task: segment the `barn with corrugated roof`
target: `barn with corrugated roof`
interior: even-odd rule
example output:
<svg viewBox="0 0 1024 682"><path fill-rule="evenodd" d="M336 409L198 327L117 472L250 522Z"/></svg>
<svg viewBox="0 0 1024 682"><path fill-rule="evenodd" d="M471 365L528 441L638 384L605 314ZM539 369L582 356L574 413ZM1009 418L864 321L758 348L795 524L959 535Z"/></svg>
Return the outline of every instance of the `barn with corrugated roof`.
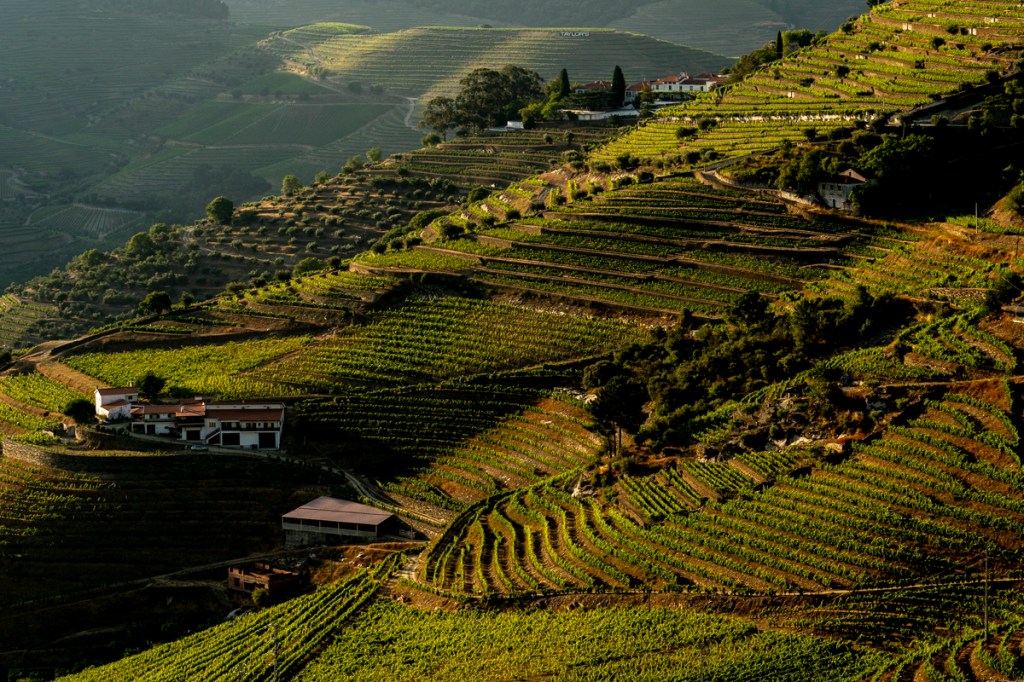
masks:
<svg viewBox="0 0 1024 682"><path fill-rule="evenodd" d="M355 538L362 539L374 539L397 531L397 519L393 514L370 506L326 496L322 496L282 515L282 525L287 545L294 546L338 543Z"/></svg>

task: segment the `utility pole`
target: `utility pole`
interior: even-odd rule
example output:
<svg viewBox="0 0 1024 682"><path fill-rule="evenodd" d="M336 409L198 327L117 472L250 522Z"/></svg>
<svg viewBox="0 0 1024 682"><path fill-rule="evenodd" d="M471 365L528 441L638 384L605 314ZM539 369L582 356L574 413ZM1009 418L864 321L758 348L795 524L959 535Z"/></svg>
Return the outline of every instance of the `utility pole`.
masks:
<svg viewBox="0 0 1024 682"><path fill-rule="evenodd" d="M979 217L978 204L976 201L975 206L975 236L977 237L980 231L979 222Z"/></svg>

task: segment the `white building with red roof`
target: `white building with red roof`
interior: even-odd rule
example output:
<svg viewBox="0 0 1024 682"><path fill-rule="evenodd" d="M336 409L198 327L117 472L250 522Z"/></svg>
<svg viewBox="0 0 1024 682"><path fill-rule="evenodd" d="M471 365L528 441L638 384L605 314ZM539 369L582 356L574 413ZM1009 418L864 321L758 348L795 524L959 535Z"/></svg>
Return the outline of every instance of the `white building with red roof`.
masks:
<svg viewBox="0 0 1024 682"><path fill-rule="evenodd" d="M656 93L673 93L708 92L724 82L726 78L709 73L704 73L693 76L683 72L679 74L659 79L651 83L651 90Z"/></svg>
<svg viewBox="0 0 1024 682"><path fill-rule="evenodd" d="M273 450L280 449L285 411L283 403L219 402L215 401L193 400L171 405L136 404L131 408L132 432L147 435L170 436L192 445L228 447L263 450Z"/></svg>
<svg viewBox="0 0 1024 682"><path fill-rule="evenodd" d="M96 388L94 392L95 409L97 417L106 420L112 421L129 418L131 413L131 407L139 401L139 392L137 388L131 387L124 388Z"/></svg>

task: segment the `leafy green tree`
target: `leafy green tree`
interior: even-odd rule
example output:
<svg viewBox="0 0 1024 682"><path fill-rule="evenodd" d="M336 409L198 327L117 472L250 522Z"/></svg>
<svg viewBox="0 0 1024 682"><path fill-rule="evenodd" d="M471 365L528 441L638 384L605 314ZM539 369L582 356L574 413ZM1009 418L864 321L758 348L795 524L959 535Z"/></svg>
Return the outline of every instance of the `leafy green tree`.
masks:
<svg viewBox="0 0 1024 682"><path fill-rule="evenodd" d="M768 301L756 291L748 291L739 298L731 307L726 316L726 321L740 328L747 329L753 329L764 326L772 320L769 311Z"/></svg>
<svg viewBox="0 0 1024 682"><path fill-rule="evenodd" d="M108 254L102 252L97 249L93 248L81 254L77 259L78 263L82 266L89 269L97 267L107 262L109 258Z"/></svg>
<svg viewBox="0 0 1024 682"><path fill-rule="evenodd" d="M616 65L613 72L611 90L611 107L621 107L625 98L626 84L623 72L620 66Z"/></svg>
<svg viewBox="0 0 1024 682"><path fill-rule="evenodd" d="M144 314L157 314L171 310L172 304L170 295L165 291L154 291L149 293L138 306L140 312Z"/></svg>
<svg viewBox="0 0 1024 682"><path fill-rule="evenodd" d="M358 154L355 154L345 163L342 169L343 173L352 173L361 169L366 165L364 157Z"/></svg>
<svg viewBox="0 0 1024 682"><path fill-rule="evenodd" d="M85 399L76 399L69 402L64 408L63 413L79 424L95 422L96 418L95 406L92 401Z"/></svg>
<svg viewBox="0 0 1024 682"><path fill-rule="evenodd" d="M209 202L206 208L207 217L214 222L218 224L229 224L231 223L234 206L232 201L226 197L222 196L218 196Z"/></svg>
<svg viewBox="0 0 1024 682"><path fill-rule="evenodd" d="M499 125L518 115L519 111L532 102L542 99L542 80L539 74L518 66L508 65L498 71L482 68L470 72L460 82L461 90L455 101L458 123L477 130Z"/></svg>
<svg viewBox="0 0 1024 682"><path fill-rule="evenodd" d="M129 254L134 256L143 257L150 255L154 252L154 245L150 235L146 232L139 232L132 236L126 245L126 249Z"/></svg>
<svg viewBox="0 0 1024 682"><path fill-rule="evenodd" d="M293 269L293 275L297 277L308 273L324 269L326 264L320 259L316 257L307 257L296 264Z"/></svg>
<svg viewBox="0 0 1024 682"><path fill-rule="evenodd" d="M158 376L152 372L147 372L136 380L136 385L140 392L140 396L148 400L154 399L159 396L166 384L166 380Z"/></svg>
<svg viewBox="0 0 1024 682"><path fill-rule="evenodd" d="M441 135L443 140L447 140L448 132L459 127L459 110L454 99L450 97L440 96L432 99L426 104L420 125L431 128Z"/></svg>
<svg viewBox="0 0 1024 682"><path fill-rule="evenodd" d="M252 592L251 597L253 605L258 608L264 608L270 605L271 601L269 591L264 588L257 588Z"/></svg>
<svg viewBox="0 0 1024 682"><path fill-rule="evenodd" d="M623 431L636 434L645 420L644 406L648 399L648 395L644 386L637 381L621 374L611 378L600 391L596 400L591 403L590 410L599 423L606 427L613 427L612 431L616 437L614 442L616 453L621 449L621 435Z"/></svg>
<svg viewBox="0 0 1024 682"><path fill-rule="evenodd" d="M367 160L371 163L377 163L381 161L383 157L382 151L379 146L372 148L366 152L366 156Z"/></svg>
<svg viewBox="0 0 1024 682"><path fill-rule="evenodd" d="M1004 207L1018 216L1024 215L1024 184L1019 184L1008 193L1004 202Z"/></svg>
<svg viewBox="0 0 1024 682"><path fill-rule="evenodd" d="M287 175L282 178L281 192L283 195L290 196L295 194L301 190L302 184L296 175Z"/></svg>

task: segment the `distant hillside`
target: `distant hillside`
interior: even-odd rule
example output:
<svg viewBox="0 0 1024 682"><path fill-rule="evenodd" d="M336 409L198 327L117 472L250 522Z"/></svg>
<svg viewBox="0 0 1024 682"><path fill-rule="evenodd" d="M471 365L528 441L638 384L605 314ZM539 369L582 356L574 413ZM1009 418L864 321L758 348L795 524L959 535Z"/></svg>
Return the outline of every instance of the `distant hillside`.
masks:
<svg viewBox="0 0 1024 682"><path fill-rule="evenodd" d="M718 53L735 57L758 48L774 38L777 32L795 28L831 32L850 16L859 15L866 10L865 4L856 0L838 0L831 2L813 2L766 0L657 0L637 6L631 15L614 21L608 25L619 29L632 31Z"/></svg>
<svg viewBox="0 0 1024 682"><path fill-rule="evenodd" d="M792 28L832 31L849 16L863 13L866 8L861 0L840 0L824 3L807 0L647 0L626 4L607 1L588 3L585 8L574 2L527 2L508 5L477 0L456 3L449 0L385 0L381 2L358 0L340 5L332 0L226 0L235 21L270 26L292 26L324 20L352 22L369 25L377 32L388 32L424 25L477 26L481 25L534 27L553 26L611 27L636 32L730 56L743 54L771 40L777 31Z"/></svg>
<svg viewBox="0 0 1024 682"><path fill-rule="evenodd" d="M584 82L601 78L610 80L614 65L620 65L629 81L660 77L684 70L692 72L717 71L732 63L729 58L639 35L610 30L564 29L500 29L418 28L378 35L325 35L315 26L295 30L271 37L264 46L290 63L308 70L325 70L332 80L348 83L377 84L389 92L416 97L455 93L459 79L475 67L498 68L510 63L538 71L544 78L552 78L565 67L574 81Z"/></svg>
<svg viewBox="0 0 1024 682"><path fill-rule="evenodd" d="M92 0L93 5L100 8L114 8L138 12L146 12L186 16L196 18L203 18L225 20L229 15L229 8L220 0Z"/></svg>
<svg viewBox="0 0 1024 682"><path fill-rule="evenodd" d="M225 6L217 0L150 0L139 4L118 0L55 0L44 7L26 0L11 0L0 7L0 119L0 233L8 247L0 255L0 287L44 273L91 248L110 249L153 222L192 222L212 197L225 194L238 203L271 193L289 173L309 182L322 170L333 176L348 159L379 146L385 156L417 147L423 134L409 97L416 97L482 63L526 62L553 76L565 61L579 77L608 77L615 62L638 76L652 63L658 69L725 65L726 60L648 39L630 38L609 56L574 46L578 54L567 55L546 44L514 39L500 41L501 59L487 57L479 45L452 61L456 48L409 54L419 67L438 78L399 79L411 69L389 46L409 49L409 44L385 35L367 36L380 17L401 16L401 24L480 23L439 14L428 7L395 9L376 5L345 23L319 24L272 38L264 49L258 45L269 29L225 21ZM352 38L382 50L378 66L364 49L359 67L317 82L284 71L283 59L299 61L305 43ZM308 17L315 22L330 17L328 13Z"/></svg>

